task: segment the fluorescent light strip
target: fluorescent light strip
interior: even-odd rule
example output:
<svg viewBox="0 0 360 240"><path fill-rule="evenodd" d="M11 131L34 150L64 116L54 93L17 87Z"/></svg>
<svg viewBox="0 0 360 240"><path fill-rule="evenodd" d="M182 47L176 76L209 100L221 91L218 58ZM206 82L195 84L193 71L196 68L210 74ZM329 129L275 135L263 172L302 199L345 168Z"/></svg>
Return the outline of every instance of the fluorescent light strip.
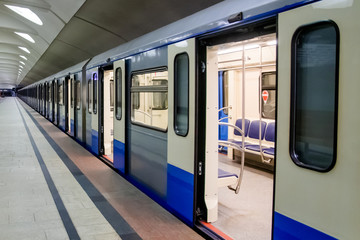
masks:
<svg viewBox="0 0 360 240"><path fill-rule="evenodd" d="M22 64L25 65L25 63L21 61L18 61Z"/></svg>
<svg viewBox="0 0 360 240"><path fill-rule="evenodd" d="M28 59L24 56L22 55L18 55L25 60L26 60Z"/></svg>
<svg viewBox="0 0 360 240"><path fill-rule="evenodd" d="M34 23L39 25L43 25L43 23L39 17L32 11L28 8L21 7L10 5L5 4L5 6L18 14Z"/></svg>
<svg viewBox="0 0 360 240"><path fill-rule="evenodd" d="M23 66L21 65L18 66L21 68L23 68Z"/></svg>
<svg viewBox="0 0 360 240"><path fill-rule="evenodd" d="M276 45L277 44L277 40L270 40L272 41L268 41L267 40L266 45L271 46L272 45Z"/></svg>
<svg viewBox="0 0 360 240"><path fill-rule="evenodd" d="M30 54L30 52L27 48L19 46L17 47L24 51Z"/></svg>
<svg viewBox="0 0 360 240"><path fill-rule="evenodd" d="M24 33L16 32L14 33L29 41L33 43L35 43L34 39L28 34Z"/></svg>

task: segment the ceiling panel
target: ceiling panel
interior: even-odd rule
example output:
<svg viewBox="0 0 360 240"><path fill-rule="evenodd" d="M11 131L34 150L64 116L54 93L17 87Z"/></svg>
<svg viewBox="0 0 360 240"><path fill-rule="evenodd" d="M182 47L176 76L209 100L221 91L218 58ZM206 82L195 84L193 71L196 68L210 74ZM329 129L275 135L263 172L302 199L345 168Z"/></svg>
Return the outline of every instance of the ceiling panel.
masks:
<svg viewBox="0 0 360 240"><path fill-rule="evenodd" d="M21 86L25 86L30 83L35 82L105 51L157 29L222 1L220 0L146 0L86 0L85 2L61 31L35 65L25 77L21 83ZM56 0L45 0L53 7L60 1ZM69 4L63 4L70 8L73 0L63 0ZM67 7L62 7L62 12ZM62 16L65 20L67 16ZM80 6L77 3L75 7Z"/></svg>
<svg viewBox="0 0 360 240"><path fill-rule="evenodd" d="M102 52L119 45L125 42L124 40L110 32L103 29L91 23L75 17L70 20L70 21L64 29L60 33L57 38L59 40L70 45L90 54L92 56L96 55Z"/></svg>

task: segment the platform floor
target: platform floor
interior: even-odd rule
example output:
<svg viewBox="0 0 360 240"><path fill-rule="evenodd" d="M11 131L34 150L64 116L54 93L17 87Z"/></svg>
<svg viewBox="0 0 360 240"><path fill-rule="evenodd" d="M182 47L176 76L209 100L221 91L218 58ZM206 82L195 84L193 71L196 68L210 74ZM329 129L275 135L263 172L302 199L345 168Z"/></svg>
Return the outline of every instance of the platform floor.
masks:
<svg viewBox="0 0 360 240"><path fill-rule="evenodd" d="M60 130L24 103L19 99L10 97L0 99L0 239L99 239L103 240L110 239L202 239L199 235L136 188Z"/></svg>

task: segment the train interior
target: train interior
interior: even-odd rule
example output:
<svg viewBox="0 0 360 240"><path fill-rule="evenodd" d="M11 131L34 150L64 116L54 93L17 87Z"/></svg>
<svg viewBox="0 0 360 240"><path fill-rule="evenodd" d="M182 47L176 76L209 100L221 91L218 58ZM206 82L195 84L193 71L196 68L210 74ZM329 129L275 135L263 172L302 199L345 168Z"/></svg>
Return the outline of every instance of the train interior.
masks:
<svg viewBox="0 0 360 240"><path fill-rule="evenodd" d="M211 172L211 176L205 179L205 196L214 196L206 200L208 215L207 222L225 234L235 239L271 239L273 196L273 176L275 141L276 77L276 34L270 34L236 42L231 42L207 47L207 89L206 152L206 168ZM212 96L218 94L218 100Z"/></svg>
<svg viewBox="0 0 360 240"><path fill-rule="evenodd" d="M103 92L104 96L103 97L103 118L104 136L103 141L104 153L104 157L112 163L114 158L113 155L113 149L114 131L113 127L114 115L114 76L112 68L111 70L104 70Z"/></svg>
<svg viewBox="0 0 360 240"><path fill-rule="evenodd" d="M132 106L132 121L145 125L148 125L162 130L166 130L168 123L168 116L167 93L159 91L159 92L150 92L145 92L133 93L132 96L133 103ZM132 81L132 86L147 87L167 87L168 81L167 71L157 71L159 72L154 72L134 75Z"/></svg>

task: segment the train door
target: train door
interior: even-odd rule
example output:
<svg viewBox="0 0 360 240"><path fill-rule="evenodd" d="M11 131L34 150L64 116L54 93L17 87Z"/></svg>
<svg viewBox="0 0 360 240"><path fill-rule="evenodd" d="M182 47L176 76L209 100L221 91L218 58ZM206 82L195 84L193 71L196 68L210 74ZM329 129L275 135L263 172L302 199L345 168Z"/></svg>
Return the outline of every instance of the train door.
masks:
<svg viewBox="0 0 360 240"><path fill-rule="evenodd" d="M59 124L57 120L58 120L58 82L59 84L58 79L54 79L53 82L53 117L52 122L53 120L54 124L58 126L58 124Z"/></svg>
<svg viewBox="0 0 360 240"><path fill-rule="evenodd" d="M69 92L70 84L70 77L68 76L67 75L64 79L63 86L63 90L64 98L63 96L64 102L65 119L64 126L64 131L67 133L71 132L70 131L70 97Z"/></svg>
<svg viewBox="0 0 360 240"><path fill-rule="evenodd" d="M95 77L97 73L92 70L88 70L86 73L86 108L85 112L86 118L86 136L85 140L87 149L95 153L97 148L95 146L95 152L92 145L93 141L95 142L92 135L94 134L92 130L92 122L93 120L96 116L96 110L92 110L94 109L93 100L95 98L93 92L93 86L95 83L94 77Z"/></svg>
<svg viewBox="0 0 360 240"><path fill-rule="evenodd" d="M54 123L55 119L55 80L53 80L49 83L51 84L50 87L50 113L49 117L50 121Z"/></svg>
<svg viewBox="0 0 360 240"><path fill-rule="evenodd" d="M114 134L113 139L113 161L114 167L120 171L120 172L125 173L125 143L126 145L125 136L125 60L121 60L114 62L114 93L114 112L113 123L114 131L113 129Z"/></svg>
<svg viewBox="0 0 360 240"><path fill-rule="evenodd" d="M82 127L82 89L81 78L79 75L82 73L78 73L74 74L74 81L75 87L74 85L75 98L74 111L75 111L74 115L75 137L78 141L82 142L83 140Z"/></svg>
<svg viewBox="0 0 360 240"><path fill-rule="evenodd" d="M69 86L68 91L69 101L68 100L69 107L68 105L69 111L69 131L71 136L75 137L75 103L75 82L74 80L75 74L71 74L69 79L68 82L68 86Z"/></svg>
<svg viewBox="0 0 360 240"><path fill-rule="evenodd" d="M168 116L167 169L167 204L180 214L181 218L187 222L192 224L194 220L194 166L195 144L195 39L190 39L170 46L168 48Z"/></svg>
<svg viewBox="0 0 360 240"><path fill-rule="evenodd" d="M228 30L199 40L200 56L199 88L198 93L199 103L198 108L199 116L198 145L197 180L198 184L197 199L198 218L203 226L209 229L215 234L230 237L236 239L246 239L250 237L256 239L271 239L272 229L273 195L273 173L274 155L269 152L274 151L275 127L275 119L276 65L276 19L272 18L235 29ZM219 139L219 126L224 126L228 137ZM227 153L221 153L223 146L227 147ZM221 104L219 109L219 97L221 97Z"/></svg>
<svg viewBox="0 0 360 240"><path fill-rule="evenodd" d="M149 192L154 196L162 203L166 202L167 182L167 140L168 118L168 99L167 95L168 87L168 71L166 67L168 63L167 54L167 47L162 47L130 58L126 60L126 74L127 81L126 88L127 92L126 103L127 108L126 119L126 170L130 178L144 189ZM139 62L137 59L143 59Z"/></svg>
<svg viewBox="0 0 360 240"><path fill-rule="evenodd" d="M46 108L46 118L49 119L50 119L51 107L51 83L50 81L46 83L47 88L47 92L46 97L47 97Z"/></svg>
<svg viewBox="0 0 360 240"><path fill-rule="evenodd" d="M98 125L99 120L98 105L99 93L98 68L94 68L87 71L87 79L89 79L88 84L88 92L92 95L89 99L89 104L93 103L91 104L93 105L88 107L92 109L87 110L89 114L87 117L87 141L90 141L87 144L90 148L92 152L98 155L99 153L99 123Z"/></svg>
<svg viewBox="0 0 360 240"><path fill-rule="evenodd" d="M274 239L286 238L313 239L357 239L360 234L359 224L360 212L358 205L360 201L360 193L358 185L360 164L358 155L356 150L360 148L359 133L360 116L358 107L353 107L358 98L357 92L360 87L358 62L360 49L356 47L360 40L358 21L360 1L324 1L279 14L279 46L278 107L276 184L275 188ZM290 230L296 228L296 232Z"/></svg>
<svg viewBox="0 0 360 240"><path fill-rule="evenodd" d="M100 70L99 99L100 109L100 117L99 121L100 129L99 133L100 149L100 154L106 159L112 163L114 158L113 153L114 125L113 127L114 121L114 76L113 65L101 67Z"/></svg>
<svg viewBox="0 0 360 240"><path fill-rule="evenodd" d="M57 125L63 130L65 130L65 114L64 95L64 91L65 77L61 77L63 78L58 79L57 88Z"/></svg>

